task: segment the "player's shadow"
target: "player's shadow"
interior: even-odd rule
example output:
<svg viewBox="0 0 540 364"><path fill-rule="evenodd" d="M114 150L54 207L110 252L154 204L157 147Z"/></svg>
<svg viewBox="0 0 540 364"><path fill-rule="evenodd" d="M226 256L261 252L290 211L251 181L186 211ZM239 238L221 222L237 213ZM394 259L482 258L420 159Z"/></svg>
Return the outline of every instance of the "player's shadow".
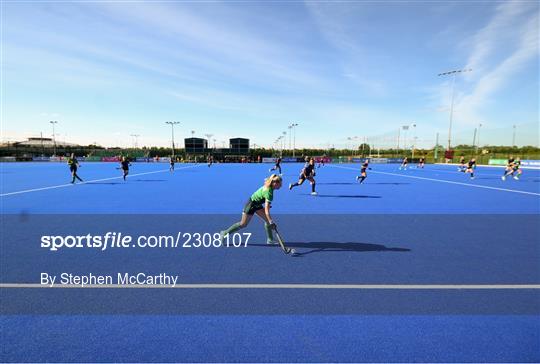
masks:
<svg viewBox="0 0 540 364"><path fill-rule="evenodd" d="M123 184L126 182L87 182L84 184L91 185L114 185Z"/></svg>
<svg viewBox="0 0 540 364"><path fill-rule="evenodd" d="M317 185L350 185L359 184L357 183L341 182L330 182L324 183L318 182Z"/></svg>
<svg viewBox="0 0 540 364"><path fill-rule="evenodd" d="M164 182L167 180L155 179L135 179L132 181L137 182Z"/></svg>
<svg viewBox="0 0 540 364"><path fill-rule="evenodd" d="M377 251L398 252L408 252L412 249L404 248L388 247L378 244L374 244L351 242L340 243L334 242L287 242L286 245L290 248L294 248L296 252L295 256L300 257L315 253L334 252L373 252ZM275 245L261 244L248 244L249 246L272 247L276 247ZM298 249L308 249L304 251L298 251Z"/></svg>
<svg viewBox="0 0 540 364"><path fill-rule="evenodd" d="M375 183L371 182L365 182L364 184L382 185L408 185L412 183L393 182L379 182Z"/></svg>
<svg viewBox="0 0 540 364"><path fill-rule="evenodd" d="M381 198L381 196L361 195L345 195L341 194L337 195L323 194L319 194L315 197L326 198ZM312 196L309 194L305 194L303 195Z"/></svg>

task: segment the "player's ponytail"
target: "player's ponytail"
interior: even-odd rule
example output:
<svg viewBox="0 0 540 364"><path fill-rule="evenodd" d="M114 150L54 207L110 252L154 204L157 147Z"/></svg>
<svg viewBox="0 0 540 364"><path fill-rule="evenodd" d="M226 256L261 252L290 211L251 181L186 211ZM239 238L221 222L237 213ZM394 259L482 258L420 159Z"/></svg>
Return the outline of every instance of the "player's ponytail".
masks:
<svg viewBox="0 0 540 364"><path fill-rule="evenodd" d="M281 176L280 176L276 174L272 174L272 175L268 177L265 181L264 186L268 188L271 187L272 183L277 182L281 182L282 180Z"/></svg>

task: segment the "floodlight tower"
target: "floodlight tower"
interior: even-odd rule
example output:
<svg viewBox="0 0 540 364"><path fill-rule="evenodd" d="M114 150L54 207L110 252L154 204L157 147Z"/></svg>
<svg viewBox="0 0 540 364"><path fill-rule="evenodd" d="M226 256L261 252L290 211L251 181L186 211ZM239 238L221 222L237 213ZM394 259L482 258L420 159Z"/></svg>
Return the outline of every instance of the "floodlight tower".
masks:
<svg viewBox="0 0 540 364"><path fill-rule="evenodd" d="M455 83L456 75L458 74L472 71L472 69L459 69L461 70L457 70L449 71L438 74L438 76L444 76L451 75L452 77L452 87L451 96L450 117L449 123L448 144L448 150L452 149L451 148L451 138L452 124L453 114L455 87Z"/></svg>
<svg viewBox="0 0 540 364"><path fill-rule="evenodd" d="M175 151L174 136L174 125L177 125L181 123L176 121L175 121L173 122L164 122L167 124L171 125L171 133L172 151L172 156L174 159L175 155Z"/></svg>
<svg viewBox="0 0 540 364"><path fill-rule="evenodd" d="M54 154L56 157L57 150L56 139L55 128L55 124L59 123L57 122L59 121L50 121L51 125L52 123L53 133L53 140L54 150Z"/></svg>
<svg viewBox="0 0 540 364"><path fill-rule="evenodd" d="M135 140L134 147L136 150L138 146L138 137L141 135L137 134L131 134L130 136L134 137Z"/></svg>
<svg viewBox="0 0 540 364"><path fill-rule="evenodd" d="M293 123L289 126L292 128L293 134L293 159L295 156L295 143L296 131L296 127L300 125L297 123Z"/></svg>

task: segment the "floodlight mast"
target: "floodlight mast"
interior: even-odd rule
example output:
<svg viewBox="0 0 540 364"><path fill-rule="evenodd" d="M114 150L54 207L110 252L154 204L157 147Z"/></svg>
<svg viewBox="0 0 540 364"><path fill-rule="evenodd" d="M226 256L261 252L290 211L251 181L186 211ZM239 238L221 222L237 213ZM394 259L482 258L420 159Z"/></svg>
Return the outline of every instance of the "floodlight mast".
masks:
<svg viewBox="0 0 540 364"><path fill-rule="evenodd" d="M458 70L454 70L445 72L438 74L438 76L446 76L451 75L452 77L452 88L451 95L450 116L449 124L448 141L448 150L452 149L451 148L451 138L452 126L453 114L455 90L455 83L456 75L459 73L471 72L473 70L471 69L462 69Z"/></svg>
<svg viewBox="0 0 540 364"><path fill-rule="evenodd" d="M53 133L53 138L54 152L54 156L56 156L57 152L56 138L55 129L55 124L59 123L57 122L59 121L50 121L51 125L52 123Z"/></svg>
<svg viewBox="0 0 540 364"><path fill-rule="evenodd" d="M174 159L175 155L175 151L174 136L174 125L177 125L181 123L176 121L174 122L164 122L167 124L171 125L171 132L172 150L172 156Z"/></svg>

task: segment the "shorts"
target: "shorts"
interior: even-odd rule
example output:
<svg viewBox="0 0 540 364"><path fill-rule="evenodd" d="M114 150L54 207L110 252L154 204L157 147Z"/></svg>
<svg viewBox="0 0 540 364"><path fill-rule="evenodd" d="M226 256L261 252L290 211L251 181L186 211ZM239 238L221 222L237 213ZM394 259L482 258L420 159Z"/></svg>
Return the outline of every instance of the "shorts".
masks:
<svg viewBox="0 0 540 364"><path fill-rule="evenodd" d="M242 212L248 215L254 215L255 212L259 210L263 209L263 205L261 204L256 203L250 199L246 202L246 203Z"/></svg>

